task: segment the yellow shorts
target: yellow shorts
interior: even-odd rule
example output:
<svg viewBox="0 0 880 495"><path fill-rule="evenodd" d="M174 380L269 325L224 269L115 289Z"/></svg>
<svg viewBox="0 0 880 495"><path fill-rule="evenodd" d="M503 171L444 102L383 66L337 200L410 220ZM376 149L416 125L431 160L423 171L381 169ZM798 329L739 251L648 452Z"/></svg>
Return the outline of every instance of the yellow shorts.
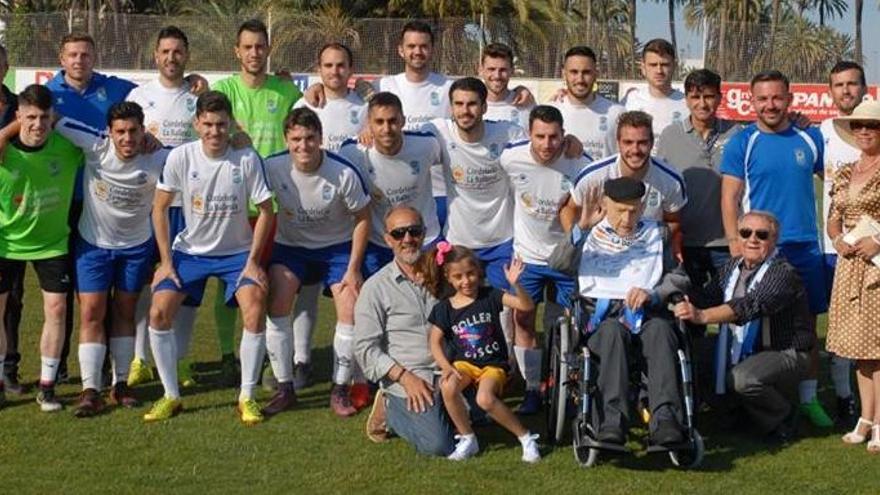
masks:
<svg viewBox="0 0 880 495"><path fill-rule="evenodd" d="M474 383L478 383L483 379L490 379L494 381L496 385L496 395L500 396L502 393L507 380L507 374L505 370L496 366L488 366L480 367L464 361L454 361L452 364L461 374L469 377Z"/></svg>

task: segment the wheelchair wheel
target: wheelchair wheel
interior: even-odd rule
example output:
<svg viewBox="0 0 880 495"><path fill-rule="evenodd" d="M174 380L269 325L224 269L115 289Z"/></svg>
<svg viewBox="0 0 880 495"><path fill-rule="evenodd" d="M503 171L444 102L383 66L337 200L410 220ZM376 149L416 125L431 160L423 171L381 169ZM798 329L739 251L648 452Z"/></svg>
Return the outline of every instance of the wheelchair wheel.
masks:
<svg viewBox="0 0 880 495"><path fill-rule="evenodd" d="M591 448L586 445L584 441L585 438L594 438L594 433L591 425L585 424L580 420L575 420L573 447L574 454L576 462L583 468L589 468L595 466L599 458L600 450L596 448Z"/></svg>
<svg viewBox="0 0 880 495"><path fill-rule="evenodd" d="M549 403L547 409L547 427L548 437L553 444L558 445L564 437L566 424L567 395L568 366L565 356L566 351L563 347L566 339L562 338L561 333L567 331L567 324L561 324L554 327L548 337L549 341L547 386L545 391Z"/></svg>
<svg viewBox="0 0 880 495"><path fill-rule="evenodd" d="M669 451L669 456L672 463L677 467L684 469L690 469L697 468L701 463L704 457L705 449L704 440L698 431L694 430L691 442L691 448L677 451Z"/></svg>

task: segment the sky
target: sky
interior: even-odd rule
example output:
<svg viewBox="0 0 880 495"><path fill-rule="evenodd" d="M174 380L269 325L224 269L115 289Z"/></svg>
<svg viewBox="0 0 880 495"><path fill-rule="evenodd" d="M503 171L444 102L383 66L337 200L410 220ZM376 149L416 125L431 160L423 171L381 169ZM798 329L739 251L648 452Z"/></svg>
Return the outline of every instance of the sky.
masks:
<svg viewBox="0 0 880 495"><path fill-rule="evenodd" d="M880 22L880 2L873 0L864 0L862 31L863 37L863 53L867 79L869 84L880 84L880 29L876 29ZM657 2L653 0L640 0L636 17L637 25L637 35L642 41L657 37L669 38L669 27L667 21L667 7L665 2ZM700 33L687 31L682 18L684 10L679 6L676 10L678 45L685 51L684 58L700 58L702 51L702 38ZM850 10L841 18L837 18L827 22L828 25L854 38L854 13Z"/></svg>

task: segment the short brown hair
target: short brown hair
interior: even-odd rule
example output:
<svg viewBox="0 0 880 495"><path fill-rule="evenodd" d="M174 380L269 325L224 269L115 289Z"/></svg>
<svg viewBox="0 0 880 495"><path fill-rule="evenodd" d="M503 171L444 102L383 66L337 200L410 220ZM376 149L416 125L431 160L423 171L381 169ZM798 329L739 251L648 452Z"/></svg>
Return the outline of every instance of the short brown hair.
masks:
<svg viewBox="0 0 880 495"><path fill-rule="evenodd" d="M643 111L628 111L621 114L618 119L616 136L619 140L622 127L643 128L647 128L653 142L653 119L651 115Z"/></svg>
<svg viewBox="0 0 880 495"><path fill-rule="evenodd" d="M501 43L489 43L483 50L481 58L481 63L487 58L506 58L512 67L513 64L513 50L508 46Z"/></svg>
<svg viewBox="0 0 880 495"><path fill-rule="evenodd" d="M674 45L665 39L660 38L656 38L647 42L644 47L642 53L642 59L644 59L646 54L650 52L662 56L670 57L674 61L677 59Z"/></svg>
<svg viewBox="0 0 880 495"><path fill-rule="evenodd" d="M66 35L61 39L60 47L60 51L64 52L63 51L65 47L68 43L82 42L86 42L90 44L92 49L96 49L96 45L93 37L86 33L77 32L73 32Z"/></svg>

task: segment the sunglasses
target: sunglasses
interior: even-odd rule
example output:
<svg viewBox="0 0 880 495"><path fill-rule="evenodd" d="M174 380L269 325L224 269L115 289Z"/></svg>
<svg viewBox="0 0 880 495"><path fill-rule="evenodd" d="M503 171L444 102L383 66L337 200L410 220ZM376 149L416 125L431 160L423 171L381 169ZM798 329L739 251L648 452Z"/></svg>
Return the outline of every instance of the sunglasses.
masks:
<svg viewBox="0 0 880 495"><path fill-rule="evenodd" d="M741 228L738 232L742 239L747 239L751 238L753 233L758 240L764 241L768 240L770 236L770 231L761 229L755 230L748 228Z"/></svg>
<svg viewBox="0 0 880 495"><path fill-rule="evenodd" d="M880 121L850 121L850 129L853 131L864 129L875 131L880 129Z"/></svg>
<svg viewBox="0 0 880 495"><path fill-rule="evenodd" d="M425 233L425 227L421 225L411 225L392 229L387 233L395 240L399 241L404 239L407 234L409 234L411 238L421 238Z"/></svg>

